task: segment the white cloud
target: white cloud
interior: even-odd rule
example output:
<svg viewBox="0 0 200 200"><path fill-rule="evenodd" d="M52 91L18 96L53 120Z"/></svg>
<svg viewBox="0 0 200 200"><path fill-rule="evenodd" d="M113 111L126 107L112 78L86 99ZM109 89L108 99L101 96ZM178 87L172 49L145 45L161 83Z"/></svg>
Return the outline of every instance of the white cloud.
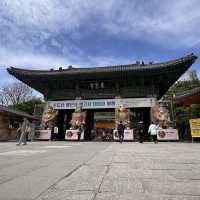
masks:
<svg viewBox="0 0 200 200"><path fill-rule="evenodd" d="M5 50L3 52L1 48L0 55L1 53L0 65L0 69L3 68L10 67L10 66L23 68L30 69L47 69L47 70L51 68L57 69L61 66L65 68L69 66L69 65L73 65L75 67L85 67L98 66L100 67L112 64L112 65L119 64L127 64L131 62L133 62L134 58L130 59L126 59L118 57L119 58L112 57L110 56L106 57L98 56L94 57L88 56L83 62L82 58L78 59L78 57L75 62L74 59L75 58L69 59L62 57L50 55L33 54L18 51L18 53Z"/></svg>
<svg viewBox="0 0 200 200"><path fill-rule="evenodd" d="M61 57L52 55L35 53L32 53L20 51L14 52L1 49L0 53L1 57L0 62L0 66L8 67L10 66L19 67L23 67L29 69L48 69L52 67L67 66L71 64L73 62L72 61L66 58Z"/></svg>
<svg viewBox="0 0 200 200"><path fill-rule="evenodd" d="M166 45L166 41L173 49L181 46L186 47L191 47L196 45L200 45L200 41L199 37L200 31L198 28L200 20L200 1L196 0L178 0L174 1L170 0L159 1L157 0L149 1L145 1L134 1L134 3L127 4L120 8L116 3L116 7L114 16L104 24L106 30L111 34L117 35L120 37L126 37L135 39L139 39L138 38L151 43L157 43L161 45Z"/></svg>
<svg viewBox="0 0 200 200"><path fill-rule="evenodd" d="M53 66L73 64L83 65L92 64L94 65L105 64L109 61L115 63L116 59L111 56L105 57L98 55L95 57L89 55L79 46L75 45L72 41L68 40L69 35L73 40L83 39L93 31L106 34L122 39L139 39L151 43L156 43L163 46L167 46L167 48L187 48L192 46L198 47L200 44L200 29L198 28L200 20L200 0L161 0L139 0L131 1L117 0L117 4L115 0L25 0L0 0L0 24L1 28L0 37L0 64L4 65L33 66L48 67ZM58 51L57 56L49 50L50 46ZM130 59L120 58L117 60L126 62ZM83 26L87 31L81 32ZM65 37L64 41L60 38Z"/></svg>
<svg viewBox="0 0 200 200"><path fill-rule="evenodd" d="M128 1L118 0L117 3L113 0L70 0L66 1L62 0L25 0L1 0L0 5L0 23L3 28L1 34L5 44L7 41L12 46L12 42L16 42L15 46L20 47L24 45L30 48L35 48L39 45L42 45L45 41L54 36L55 37L64 32L71 33L75 35L81 35L76 32L80 27L85 26L87 27L89 32L92 29L103 30L108 34L114 35L125 39L130 38L135 39L139 38L148 42L156 42L165 45L167 39L173 47L179 45L188 47L200 44L199 36L200 30L198 27L200 20L200 0L178 0L174 1L170 0L150 0L142 0Z"/></svg>

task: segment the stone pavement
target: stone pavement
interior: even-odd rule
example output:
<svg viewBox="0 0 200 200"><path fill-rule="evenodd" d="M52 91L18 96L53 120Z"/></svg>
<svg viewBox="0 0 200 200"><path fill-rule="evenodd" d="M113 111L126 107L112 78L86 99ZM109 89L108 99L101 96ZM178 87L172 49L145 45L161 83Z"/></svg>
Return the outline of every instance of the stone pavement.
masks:
<svg viewBox="0 0 200 200"><path fill-rule="evenodd" d="M133 200L131 199L142 200L200 200L200 144L196 143L181 143L169 142L156 144L150 143L138 144L140 143L123 143L83 142L79 143L73 142L35 142L26 146L16 147L14 143L0 143L0 199L3 200Z"/></svg>

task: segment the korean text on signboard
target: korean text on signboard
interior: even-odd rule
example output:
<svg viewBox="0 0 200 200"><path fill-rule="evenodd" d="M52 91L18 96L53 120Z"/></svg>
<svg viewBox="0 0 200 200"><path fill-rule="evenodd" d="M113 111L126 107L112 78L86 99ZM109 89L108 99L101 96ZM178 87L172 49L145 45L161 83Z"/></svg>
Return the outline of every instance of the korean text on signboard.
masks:
<svg viewBox="0 0 200 200"><path fill-rule="evenodd" d="M200 137L200 118L196 119L192 119L188 122L190 122L190 126L191 132L192 137Z"/></svg>
<svg viewBox="0 0 200 200"><path fill-rule="evenodd" d="M120 106L121 105L123 105L128 108L133 107L151 107L153 106L155 101L154 100L153 98L127 98L123 99L107 99L89 100L75 100L57 101L50 101L47 103L55 109L74 109L78 107L80 107L84 109L106 108L116 108Z"/></svg>

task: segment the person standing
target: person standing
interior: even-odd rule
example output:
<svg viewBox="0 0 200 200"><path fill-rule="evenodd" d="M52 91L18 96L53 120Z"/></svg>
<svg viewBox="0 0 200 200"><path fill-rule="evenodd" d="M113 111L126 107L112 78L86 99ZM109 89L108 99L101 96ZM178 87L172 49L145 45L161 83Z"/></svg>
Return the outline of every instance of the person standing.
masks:
<svg viewBox="0 0 200 200"><path fill-rule="evenodd" d="M21 135L20 136L19 143L18 141L17 145L20 145L22 142L24 146L25 145L27 144L27 137L29 126L29 122L26 117L25 119L24 117L23 122L20 128Z"/></svg>
<svg viewBox="0 0 200 200"><path fill-rule="evenodd" d="M124 131L125 127L122 123L122 121L119 122L121 123L119 123L117 128L119 140L121 144L122 143L124 138Z"/></svg>
<svg viewBox="0 0 200 200"><path fill-rule="evenodd" d="M97 130L93 129L91 131L91 140L95 140L96 138L96 131Z"/></svg>
<svg viewBox="0 0 200 200"><path fill-rule="evenodd" d="M158 143L157 136L157 126L152 122L149 127L148 132L151 136L152 137L155 144Z"/></svg>
<svg viewBox="0 0 200 200"><path fill-rule="evenodd" d="M185 134L186 126L184 122L181 122L178 129L179 129L179 132L180 140L184 141L185 138Z"/></svg>
<svg viewBox="0 0 200 200"><path fill-rule="evenodd" d="M81 139L81 136L84 130L84 128L82 124L81 124L78 129L77 136L78 134L78 141L82 140Z"/></svg>
<svg viewBox="0 0 200 200"><path fill-rule="evenodd" d="M57 126L54 126L53 131L53 138L52 136L53 140L54 141L58 139L58 133L59 131Z"/></svg>
<svg viewBox="0 0 200 200"><path fill-rule="evenodd" d="M143 125L144 124L140 123L138 128L139 134L139 142L142 143L144 142L144 134Z"/></svg>

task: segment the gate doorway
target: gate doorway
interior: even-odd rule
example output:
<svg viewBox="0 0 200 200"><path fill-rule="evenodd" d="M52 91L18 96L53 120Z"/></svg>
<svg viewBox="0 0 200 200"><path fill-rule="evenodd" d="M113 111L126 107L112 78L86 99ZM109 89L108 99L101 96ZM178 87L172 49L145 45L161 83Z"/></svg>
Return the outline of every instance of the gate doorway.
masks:
<svg viewBox="0 0 200 200"><path fill-rule="evenodd" d="M70 122L72 118L72 113L75 111L73 110L58 110L58 114L55 120L55 124L58 128L58 134L56 138L58 140L64 140L65 138L65 131L70 128Z"/></svg>
<svg viewBox="0 0 200 200"><path fill-rule="evenodd" d="M86 112L86 119L85 136L85 140L96 141L108 140L112 140L112 136L113 130L115 127L115 109L104 109L94 110L88 109Z"/></svg>
<svg viewBox="0 0 200 200"><path fill-rule="evenodd" d="M144 139L144 140L148 140L149 138L148 132L148 128L150 124L150 108L132 108L130 109L131 113L131 122L130 127L134 129L134 140L138 140L139 136L138 128L139 124L142 124L143 125Z"/></svg>
<svg viewBox="0 0 200 200"><path fill-rule="evenodd" d="M85 126L84 135L84 140L89 141L105 141L112 140L113 135L113 131L115 128L115 109L87 109L86 112ZM143 125L145 140L149 140L148 132L148 128L150 124L150 108L130 108L130 114L131 112L130 121L130 128L134 130L134 140L136 140L137 142L138 136L138 124L142 122ZM65 134L66 130L71 128L70 122L72 118L72 114L75 110L71 110L67 109L68 110L58 110L58 114L55 120L55 124L58 128L58 134L56 139L59 140L64 140L65 138Z"/></svg>

